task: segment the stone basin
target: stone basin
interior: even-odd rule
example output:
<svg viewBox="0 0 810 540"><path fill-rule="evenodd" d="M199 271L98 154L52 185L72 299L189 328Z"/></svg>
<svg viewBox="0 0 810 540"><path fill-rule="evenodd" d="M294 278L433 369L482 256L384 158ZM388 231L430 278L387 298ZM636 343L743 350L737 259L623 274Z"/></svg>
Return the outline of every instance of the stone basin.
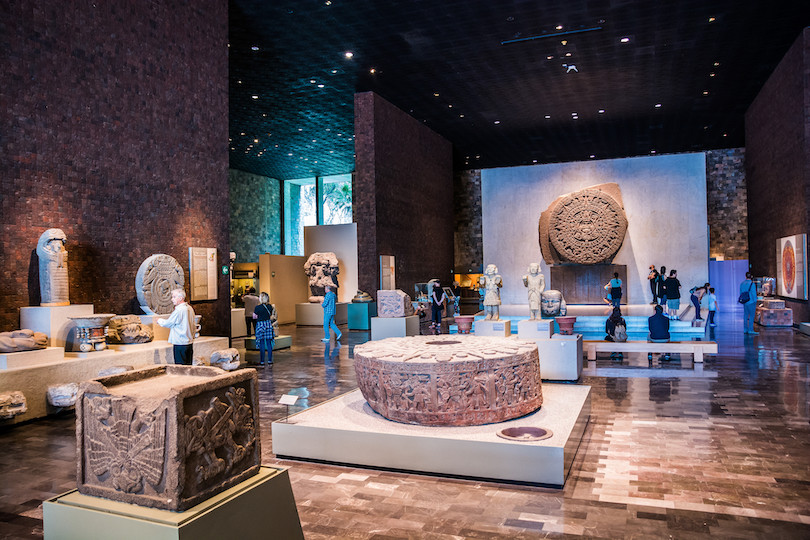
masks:
<svg viewBox="0 0 810 540"><path fill-rule="evenodd" d="M67 317L75 323L78 328L96 328L105 326L115 314L91 314L93 315L75 316Z"/></svg>
<svg viewBox="0 0 810 540"><path fill-rule="evenodd" d="M542 405L542 394L537 346L534 342L508 338L456 334L451 336L416 336L372 341L355 347L354 360L359 388L372 410L390 420L405 423L436 426L468 426L500 422L532 413Z"/></svg>

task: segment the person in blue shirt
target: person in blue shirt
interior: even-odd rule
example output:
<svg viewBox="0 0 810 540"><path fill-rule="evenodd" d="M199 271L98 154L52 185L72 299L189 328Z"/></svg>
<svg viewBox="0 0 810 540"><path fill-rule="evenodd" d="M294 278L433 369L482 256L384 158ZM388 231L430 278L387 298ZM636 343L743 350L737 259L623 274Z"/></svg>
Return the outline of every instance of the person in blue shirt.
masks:
<svg viewBox="0 0 810 540"><path fill-rule="evenodd" d="M342 334L335 322L336 306L336 294L332 291L331 286L327 285L325 288L325 293L322 305L324 309L324 317L323 322L325 337L321 340L328 343L330 340L330 328L332 328L336 335L336 340L340 340L342 338Z"/></svg>
<svg viewBox="0 0 810 540"><path fill-rule="evenodd" d="M670 321L667 317L663 315L663 307L660 305L656 305L654 315L648 318L649 334L649 340L653 342L668 342L670 339L669 326L670 328Z"/></svg>
<svg viewBox="0 0 810 540"><path fill-rule="evenodd" d="M741 295L744 292L748 292L748 301L743 304L744 312L744 333L754 335L759 334L753 328L756 304L757 300L757 291L755 283L753 281L753 275L749 272L746 273L746 279L740 284L739 291Z"/></svg>
<svg viewBox="0 0 810 540"><path fill-rule="evenodd" d="M608 283L604 288L609 291L610 295L610 302L614 308L620 307L620 303L622 296L622 282L620 278L618 273L613 273L614 277Z"/></svg>

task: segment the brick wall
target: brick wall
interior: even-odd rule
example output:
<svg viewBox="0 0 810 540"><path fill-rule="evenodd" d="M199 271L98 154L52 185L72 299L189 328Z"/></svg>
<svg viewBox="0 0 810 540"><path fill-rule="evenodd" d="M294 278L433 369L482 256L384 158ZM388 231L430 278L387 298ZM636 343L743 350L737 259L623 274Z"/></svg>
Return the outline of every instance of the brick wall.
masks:
<svg viewBox="0 0 810 540"><path fill-rule="evenodd" d="M413 284L437 277L446 284L450 283L453 258L453 169L452 146L448 141L375 94L368 92L355 95L356 172L353 193L353 219L358 225L359 288L375 295L379 285L379 254L395 255L397 287L413 297Z"/></svg>
<svg viewBox="0 0 810 540"><path fill-rule="evenodd" d="M746 112L745 121L746 144L745 163L749 197L748 205L749 223L749 259L755 275L776 275L776 240L780 237L809 232L808 201L810 197L810 29L805 29L783 58ZM807 321L810 314L807 301L785 300L794 311L794 322Z"/></svg>
<svg viewBox="0 0 810 540"><path fill-rule="evenodd" d="M745 174L745 148L733 148L732 149L712 150L705 152L706 160L707 195L707 217L709 229L710 249L710 257L732 260L748 258L748 201Z"/></svg>
<svg viewBox="0 0 810 540"><path fill-rule="evenodd" d="M459 273L483 271L482 207L481 192L481 170L465 170L454 173L454 265L455 271Z"/></svg>
<svg viewBox="0 0 810 540"><path fill-rule="evenodd" d="M19 307L37 304L40 291L30 285L37 271L31 254L41 233L49 227L63 228L68 238L71 303L93 303L97 312L131 313L136 309L134 279L140 263L154 253L166 253L176 258L188 273L188 246L218 247L219 264L228 264L228 204L227 1L218 0L184 3L156 0L148 2L68 2L45 0L37 2L0 2L0 44L3 78L0 88L0 305L0 330L11 330L19 326ZM195 310L202 315L203 333L229 335L228 282L219 279L218 301L195 303Z"/></svg>
<svg viewBox="0 0 810 540"><path fill-rule="evenodd" d="M259 262L259 255L264 253L281 254L281 189L279 180L237 170L231 169L229 173L230 208L230 250L237 253L237 262Z"/></svg>

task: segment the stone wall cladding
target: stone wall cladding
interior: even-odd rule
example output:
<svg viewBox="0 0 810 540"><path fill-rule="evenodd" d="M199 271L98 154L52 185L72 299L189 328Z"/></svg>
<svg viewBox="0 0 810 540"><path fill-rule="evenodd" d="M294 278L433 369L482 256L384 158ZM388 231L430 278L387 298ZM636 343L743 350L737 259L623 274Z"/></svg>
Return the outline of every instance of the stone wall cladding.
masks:
<svg viewBox="0 0 810 540"><path fill-rule="evenodd" d="M454 266L455 272L482 272L483 266L482 211L481 188L481 170L456 171L454 175Z"/></svg>
<svg viewBox="0 0 810 540"><path fill-rule="evenodd" d="M707 214L710 243L710 256L727 260L748 259L748 202L745 171L745 148L740 148L712 150L706 152L707 204Z"/></svg>
<svg viewBox="0 0 810 540"><path fill-rule="evenodd" d="M415 283L437 277L449 285L453 266L453 167L452 146L448 141L377 95L368 92L355 95L355 130L356 166L353 217L358 226L359 289L370 292L378 290L379 280L379 255L395 255L396 287L407 292L412 291Z"/></svg>
<svg viewBox="0 0 810 540"><path fill-rule="evenodd" d="M810 225L810 116L810 29L805 28L791 47L750 106L745 117L746 141L745 166L749 196L749 260L756 275L776 276L776 240L781 237L807 232ZM810 316L809 302L785 299L787 307L794 309L794 321L806 321Z"/></svg>
<svg viewBox="0 0 810 540"><path fill-rule="evenodd" d="M229 173L230 205L230 249L237 253L237 262L258 262L260 253L281 254L281 188L278 180L242 171L231 169Z"/></svg>
<svg viewBox="0 0 810 540"><path fill-rule="evenodd" d="M97 312L132 313L137 309L134 286L136 273L142 261L154 253L172 254L184 267L188 287L188 247L217 247L220 265L228 265L228 109L227 2L215 0L182 4L165 1L66 4L55 0L36 2L0 2L0 47L3 51L3 82L0 86L0 268L0 330L11 330L19 326L19 307L38 304L39 288L29 287L36 268L32 252L41 233L52 226L63 229L68 237L70 294L71 303L93 303ZM218 301L193 303L195 311L202 316L203 334L229 335L228 280L219 279Z"/></svg>

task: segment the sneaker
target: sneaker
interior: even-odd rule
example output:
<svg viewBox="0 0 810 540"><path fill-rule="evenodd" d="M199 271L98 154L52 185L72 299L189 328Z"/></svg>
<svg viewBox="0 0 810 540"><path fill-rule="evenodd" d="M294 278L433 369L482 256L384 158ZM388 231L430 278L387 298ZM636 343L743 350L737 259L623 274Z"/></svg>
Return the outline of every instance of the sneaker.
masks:
<svg viewBox="0 0 810 540"><path fill-rule="evenodd" d="M710 323L709 327L710 326L711 327L715 327L718 325L715 323Z"/></svg>
<svg viewBox="0 0 810 540"><path fill-rule="evenodd" d="M320 340L323 341L321 342L327 343L331 340L328 338L324 338Z"/></svg>

